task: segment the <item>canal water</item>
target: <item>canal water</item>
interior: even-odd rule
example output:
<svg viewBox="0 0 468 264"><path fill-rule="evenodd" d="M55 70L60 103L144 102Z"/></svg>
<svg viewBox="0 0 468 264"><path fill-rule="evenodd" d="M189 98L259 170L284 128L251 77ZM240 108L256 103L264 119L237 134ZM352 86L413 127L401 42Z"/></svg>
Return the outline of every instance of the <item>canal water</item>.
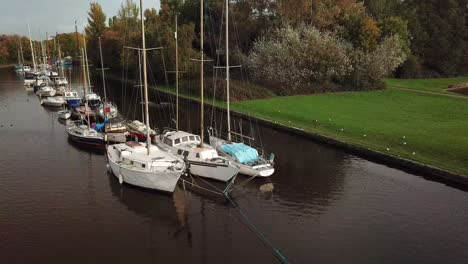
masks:
<svg viewBox="0 0 468 264"><path fill-rule="evenodd" d="M267 151L276 153L276 173L268 180L254 180L233 190L233 196L240 209L258 229L253 230L247 226L238 209L225 202L179 188L172 196L127 186L120 186L117 180L106 172L106 160L104 155L78 148L68 141L63 122L59 122L55 109L41 107L37 97L23 88L22 81L9 69L0 69L0 254L2 263L67 263L71 262L186 263L273 263L277 261L271 249L259 240L257 231L263 235L293 263L468 263L468 191L437 182L363 159L311 141L254 124L247 133L256 134ZM109 82L109 97L117 102L125 116L132 117L140 115L136 92L122 84ZM151 111L153 124L170 122L170 108L163 96L153 94ZM198 122L198 106L186 103L181 103L181 125L183 129L196 131ZM272 192L260 191L270 181L275 186ZM236 128L249 127L244 119L244 124ZM207 109L207 125L211 114ZM101 93L102 89L97 85L96 89Z"/></svg>

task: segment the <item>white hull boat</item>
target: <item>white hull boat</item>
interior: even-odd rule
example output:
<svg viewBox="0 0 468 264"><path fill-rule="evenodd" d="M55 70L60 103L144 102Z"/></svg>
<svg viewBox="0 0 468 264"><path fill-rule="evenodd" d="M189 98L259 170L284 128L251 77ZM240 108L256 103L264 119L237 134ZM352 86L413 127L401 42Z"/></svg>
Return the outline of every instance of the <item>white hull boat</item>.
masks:
<svg viewBox="0 0 468 264"><path fill-rule="evenodd" d="M243 144L230 144L226 141L210 135L209 139L210 141L210 145L216 148L217 152L221 155L237 165L240 169L240 173L244 175L255 177L269 177L274 173L274 169L272 160L268 160L261 156L259 156L256 150L250 147ZM229 152L225 151L227 145L229 147L233 146L236 147L238 146L241 147L238 152ZM239 160L244 157L245 149L247 149L251 154L253 151L253 155L250 155L251 159L247 161L243 160Z"/></svg>
<svg viewBox="0 0 468 264"><path fill-rule="evenodd" d="M46 98L41 100L40 103L41 105L57 107L61 107L66 104L66 101L61 97L48 97Z"/></svg>
<svg viewBox="0 0 468 264"><path fill-rule="evenodd" d="M56 92L52 87L46 86L42 86L36 93L37 95L41 97L50 97L55 96Z"/></svg>
<svg viewBox="0 0 468 264"><path fill-rule="evenodd" d="M163 135L156 137L156 140L161 147L185 160L188 164L188 169L191 174L210 179L226 182L228 181L238 174L239 170L238 166L223 157L219 156L214 148L205 144L201 147L199 146L200 142L200 137L186 132L178 131L171 132L167 132Z"/></svg>
<svg viewBox="0 0 468 264"><path fill-rule="evenodd" d="M72 114L71 110L62 110L58 112L58 117L61 119L69 119L71 116L71 112Z"/></svg>
<svg viewBox="0 0 468 264"><path fill-rule="evenodd" d="M112 145L107 148L108 165L112 172L122 185L123 182L136 186L166 192L173 192L181 175L185 168L185 163L180 159L170 154L153 145L150 146L150 155L147 155L147 149L145 145L135 142L127 142L127 143Z"/></svg>

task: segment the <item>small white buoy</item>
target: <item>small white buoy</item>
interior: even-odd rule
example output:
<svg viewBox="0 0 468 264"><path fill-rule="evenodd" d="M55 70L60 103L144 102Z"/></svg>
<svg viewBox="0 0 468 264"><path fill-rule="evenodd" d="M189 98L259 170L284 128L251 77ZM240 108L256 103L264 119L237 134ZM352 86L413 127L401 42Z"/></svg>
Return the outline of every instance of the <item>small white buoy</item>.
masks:
<svg viewBox="0 0 468 264"><path fill-rule="evenodd" d="M341 130L342 131L344 131L343 127Z"/></svg>
<svg viewBox="0 0 468 264"><path fill-rule="evenodd" d="M415 152L411 153L414 155L417 153Z"/></svg>
<svg viewBox="0 0 468 264"><path fill-rule="evenodd" d="M407 138L405 137L407 136L403 136L403 139Z"/></svg>
<svg viewBox="0 0 468 264"><path fill-rule="evenodd" d="M123 178L121 174L119 174L118 179L120 184L122 185L123 183Z"/></svg>
<svg viewBox="0 0 468 264"><path fill-rule="evenodd" d="M404 142L402 143L405 145L408 143Z"/></svg>
<svg viewBox="0 0 468 264"><path fill-rule="evenodd" d="M387 148L385 149L388 151L391 149Z"/></svg>
<svg viewBox="0 0 468 264"><path fill-rule="evenodd" d="M365 135L364 133L363 137L367 137L366 133Z"/></svg>
<svg viewBox="0 0 468 264"><path fill-rule="evenodd" d="M315 120L315 122L318 122L318 120Z"/></svg>

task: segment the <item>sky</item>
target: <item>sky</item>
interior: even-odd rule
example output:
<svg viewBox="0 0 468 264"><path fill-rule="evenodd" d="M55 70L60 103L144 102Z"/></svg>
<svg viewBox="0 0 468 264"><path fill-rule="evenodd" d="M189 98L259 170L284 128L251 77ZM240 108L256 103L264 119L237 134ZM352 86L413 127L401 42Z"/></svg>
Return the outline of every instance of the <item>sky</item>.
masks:
<svg viewBox="0 0 468 264"><path fill-rule="evenodd" d="M30 25L32 38L38 40L46 38L46 32L50 36L55 34L56 32L61 33L74 32L75 28L75 20L77 20L78 31L82 32L87 23L87 14L91 2L97 2L102 6L103 10L107 17L115 16L123 0L0 0L1 4L0 13L0 34L16 34L28 36L28 22ZM155 8L159 9L160 0L143 0L144 8ZM139 0L134 0L135 3Z"/></svg>

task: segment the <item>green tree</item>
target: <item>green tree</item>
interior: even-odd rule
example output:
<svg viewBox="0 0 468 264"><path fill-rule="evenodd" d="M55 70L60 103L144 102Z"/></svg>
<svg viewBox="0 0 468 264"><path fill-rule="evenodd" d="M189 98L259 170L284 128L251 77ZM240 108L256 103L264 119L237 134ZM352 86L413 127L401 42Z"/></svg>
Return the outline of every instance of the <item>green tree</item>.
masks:
<svg viewBox="0 0 468 264"><path fill-rule="evenodd" d="M103 11L102 8L99 3L95 2L91 2L93 3L90 3L90 10L88 13L88 25L85 30L86 31L86 35L92 38L96 38L102 35L106 28L106 16Z"/></svg>

